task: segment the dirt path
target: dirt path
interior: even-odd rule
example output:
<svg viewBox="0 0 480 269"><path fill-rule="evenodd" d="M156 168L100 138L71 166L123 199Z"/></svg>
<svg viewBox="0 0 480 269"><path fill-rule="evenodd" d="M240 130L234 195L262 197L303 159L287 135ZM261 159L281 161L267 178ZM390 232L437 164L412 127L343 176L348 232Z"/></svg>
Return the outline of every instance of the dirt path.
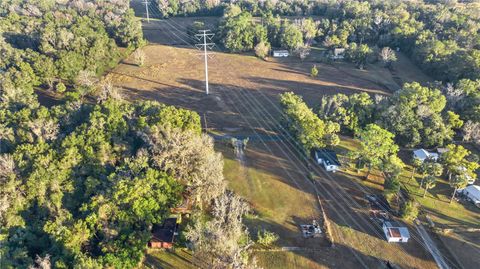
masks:
<svg viewBox="0 0 480 269"><path fill-rule="evenodd" d="M415 223L415 226L418 232L422 238L427 247L429 252L430 252L434 259L440 269L450 269L449 265L447 263L444 259L441 253L434 242L433 241L430 237L425 229L422 224L418 223Z"/></svg>

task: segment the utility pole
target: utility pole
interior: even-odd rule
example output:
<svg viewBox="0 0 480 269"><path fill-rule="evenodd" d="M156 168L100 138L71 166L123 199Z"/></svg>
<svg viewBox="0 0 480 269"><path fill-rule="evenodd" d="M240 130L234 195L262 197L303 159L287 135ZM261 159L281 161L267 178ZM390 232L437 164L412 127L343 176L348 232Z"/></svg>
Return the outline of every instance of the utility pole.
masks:
<svg viewBox="0 0 480 269"><path fill-rule="evenodd" d="M145 4L146 13L147 19L148 24L149 22L149 12L148 8L149 2L145 0L143 3Z"/></svg>
<svg viewBox="0 0 480 269"><path fill-rule="evenodd" d="M213 43L207 43L207 37L210 42L214 34L209 32L211 31L209 30L201 30L198 32L200 33L195 35L200 42L203 38L203 43L198 44L194 45L199 49L203 49L204 60L205 66L205 87L206 93L208 96L209 92L208 73L208 57L210 53L207 52L207 47L211 49L215 44Z"/></svg>

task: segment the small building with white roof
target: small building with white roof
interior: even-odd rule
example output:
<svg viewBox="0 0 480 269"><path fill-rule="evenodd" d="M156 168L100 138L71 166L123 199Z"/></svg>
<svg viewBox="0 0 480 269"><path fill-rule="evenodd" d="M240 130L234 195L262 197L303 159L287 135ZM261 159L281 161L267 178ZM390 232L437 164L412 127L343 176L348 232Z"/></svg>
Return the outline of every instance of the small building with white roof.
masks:
<svg viewBox="0 0 480 269"><path fill-rule="evenodd" d="M480 186L476 185L471 185L461 190L461 193L469 200L473 203L478 207L480 207Z"/></svg>
<svg viewBox="0 0 480 269"><path fill-rule="evenodd" d="M436 161L438 160L439 155L438 153L430 152L424 149L413 150L413 157L421 161L422 162L428 159Z"/></svg>
<svg viewBox="0 0 480 269"><path fill-rule="evenodd" d="M407 227L404 226L397 222L393 221L384 221L383 224L383 228L382 226L385 235L388 242L403 242L407 243L410 238L410 235Z"/></svg>
<svg viewBox="0 0 480 269"><path fill-rule="evenodd" d="M288 57L289 55L289 51L287 50L273 50L273 57Z"/></svg>

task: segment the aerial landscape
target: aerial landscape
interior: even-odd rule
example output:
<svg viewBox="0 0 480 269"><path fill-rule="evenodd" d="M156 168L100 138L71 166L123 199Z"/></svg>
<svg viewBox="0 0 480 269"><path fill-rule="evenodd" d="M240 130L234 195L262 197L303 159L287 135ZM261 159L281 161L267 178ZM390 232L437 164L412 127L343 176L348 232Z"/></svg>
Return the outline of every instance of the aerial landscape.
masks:
<svg viewBox="0 0 480 269"><path fill-rule="evenodd" d="M467 269L480 268L480 59L480 0L0 0L0 269L101 268L207 268L224 269L271 268L414 268Z"/></svg>

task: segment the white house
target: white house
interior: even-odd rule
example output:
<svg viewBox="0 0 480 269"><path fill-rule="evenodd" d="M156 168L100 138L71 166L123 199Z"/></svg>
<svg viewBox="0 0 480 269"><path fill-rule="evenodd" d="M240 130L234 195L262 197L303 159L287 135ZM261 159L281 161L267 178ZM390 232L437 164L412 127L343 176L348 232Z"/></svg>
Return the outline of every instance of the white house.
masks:
<svg viewBox="0 0 480 269"><path fill-rule="evenodd" d="M273 57L288 57L289 55L289 51L287 50L273 50Z"/></svg>
<svg viewBox="0 0 480 269"><path fill-rule="evenodd" d="M383 230L385 235L388 242L408 242L410 235L408 229L404 226L396 222L392 221L384 221L383 224Z"/></svg>
<svg viewBox="0 0 480 269"><path fill-rule="evenodd" d="M426 159L430 159L436 161L437 161L439 156L437 153L429 152L424 149L420 149L413 151L413 157L420 160L422 162L426 160Z"/></svg>
<svg viewBox="0 0 480 269"><path fill-rule="evenodd" d="M336 154L333 150L325 149L315 149L314 151L314 155L315 161L319 164L323 165L326 170L329 171L336 172L339 168L341 166Z"/></svg>
<svg viewBox="0 0 480 269"><path fill-rule="evenodd" d="M467 197L470 200L478 207L480 207L480 186L476 185L471 185L469 186L468 186L462 190L461 189L461 193Z"/></svg>
<svg viewBox="0 0 480 269"><path fill-rule="evenodd" d="M332 50L332 54L331 58L334 59L344 59L345 53L345 48L336 48Z"/></svg>

